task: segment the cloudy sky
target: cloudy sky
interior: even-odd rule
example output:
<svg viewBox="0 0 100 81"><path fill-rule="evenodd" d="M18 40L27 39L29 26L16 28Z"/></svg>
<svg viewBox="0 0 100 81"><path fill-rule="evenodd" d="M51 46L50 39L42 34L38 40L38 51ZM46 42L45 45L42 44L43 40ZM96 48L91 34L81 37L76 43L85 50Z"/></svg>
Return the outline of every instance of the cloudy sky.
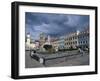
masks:
<svg viewBox="0 0 100 81"><path fill-rule="evenodd" d="M82 31L83 30L88 26L89 26L89 16L87 15L81 15L65 14L59 14L43 13L38 13L26 12L25 15L25 28L26 34L29 33L31 34L32 38L36 40L37 39L39 38L39 34L42 32L43 32L47 35L49 35L53 37L56 37L68 34L69 33L74 32L78 30Z"/></svg>

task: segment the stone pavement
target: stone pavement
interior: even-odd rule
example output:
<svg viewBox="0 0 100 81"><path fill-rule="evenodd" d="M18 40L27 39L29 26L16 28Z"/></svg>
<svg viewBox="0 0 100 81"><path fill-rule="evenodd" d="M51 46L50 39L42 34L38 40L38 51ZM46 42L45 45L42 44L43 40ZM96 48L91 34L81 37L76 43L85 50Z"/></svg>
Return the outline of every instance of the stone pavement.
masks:
<svg viewBox="0 0 100 81"><path fill-rule="evenodd" d="M30 52L28 51L26 51L25 58L25 66L26 68L30 68L43 67L48 67L61 66L72 66L85 65L89 65L89 54L87 53L82 54L84 55L80 54L77 54L73 56L61 59L60 58L58 59L48 60L46 64L47 65L44 65L40 63L38 62L40 61L37 61L34 59L30 57ZM62 54L66 53L67 55L67 53L71 55L73 52L66 52L68 53L65 52ZM46 57L48 56L47 54ZM74 51L74 53L75 53L75 52ZM50 58L50 57L49 56L49 58Z"/></svg>

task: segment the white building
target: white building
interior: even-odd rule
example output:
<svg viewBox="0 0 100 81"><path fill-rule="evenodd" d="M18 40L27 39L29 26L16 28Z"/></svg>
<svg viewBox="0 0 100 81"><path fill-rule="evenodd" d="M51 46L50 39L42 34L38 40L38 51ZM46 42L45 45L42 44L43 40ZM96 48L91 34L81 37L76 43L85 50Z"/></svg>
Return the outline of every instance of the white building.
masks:
<svg viewBox="0 0 100 81"><path fill-rule="evenodd" d="M77 35L78 37L77 32L73 33L72 33L66 36L65 41L65 48L67 49L72 48L76 48L78 45L78 40Z"/></svg>
<svg viewBox="0 0 100 81"><path fill-rule="evenodd" d="M77 33L72 33L66 36L65 41L65 45L66 49L73 48L78 48L76 47L83 48L89 48L89 32L90 31L86 30L81 32L79 31L75 32Z"/></svg>
<svg viewBox="0 0 100 81"><path fill-rule="evenodd" d="M28 50L35 49L36 45L35 43L31 38L30 34L27 34L25 40L26 38L25 46L25 50Z"/></svg>

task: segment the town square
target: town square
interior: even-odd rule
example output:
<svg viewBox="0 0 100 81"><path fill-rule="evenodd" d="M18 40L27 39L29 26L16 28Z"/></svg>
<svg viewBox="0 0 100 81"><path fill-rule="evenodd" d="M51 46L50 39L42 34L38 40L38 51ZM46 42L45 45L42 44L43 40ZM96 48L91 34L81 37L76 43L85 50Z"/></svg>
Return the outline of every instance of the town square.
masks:
<svg viewBox="0 0 100 81"><path fill-rule="evenodd" d="M33 13L28 13L27 11L26 16L26 25L25 42L25 67L28 68L46 67L66 66L76 66L85 65L89 65L89 16L81 15L71 15L59 14L55 14Z"/></svg>

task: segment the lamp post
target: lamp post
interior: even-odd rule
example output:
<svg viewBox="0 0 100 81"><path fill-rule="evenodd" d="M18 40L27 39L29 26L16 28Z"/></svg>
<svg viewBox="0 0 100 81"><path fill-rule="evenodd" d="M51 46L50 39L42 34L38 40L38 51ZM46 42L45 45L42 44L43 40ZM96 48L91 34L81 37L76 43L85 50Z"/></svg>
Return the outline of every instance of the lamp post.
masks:
<svg viewBox="0 0 100 81"><path fill-rule="evenodd" d="M80 32L81 31L77 30L77 46L79 46L79 38L78 37Z"/></svg>

